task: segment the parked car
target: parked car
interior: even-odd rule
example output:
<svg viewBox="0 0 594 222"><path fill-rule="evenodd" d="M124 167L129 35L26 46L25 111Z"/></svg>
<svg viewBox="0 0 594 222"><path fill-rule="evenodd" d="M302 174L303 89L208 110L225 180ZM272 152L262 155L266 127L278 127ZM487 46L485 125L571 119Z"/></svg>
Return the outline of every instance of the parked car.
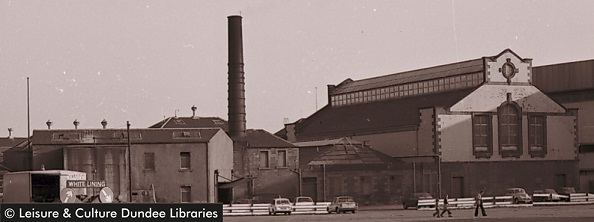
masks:
<svg viewBox="0 0 594 222"><path fill-rule="evenodd" d="M563 195L559 195L554 189L544 189L542 190L535 190L533 193L533 197L532 198L534 202L543 202L552 201L556 202L566 198L568 198L568 197ZM535 196L534 194L544 194L549 196Z"/></svg>
<svg viewBox="0 0 594 222"><path fill-rule="evenodd" d="M337 196L339 197L335 197L328 207L327 209L328 213L337 212L335 213L339 214L342 212L344 213L348 211L355 213L358 208L358 205L351 196Z"/></svg>
<svg viewBox="0 0 594 222"><path fill-rule="evenodd" d="M312 198L310 197L305 196L295 197L295 205L313 205L315 204Z"/></svg>
<svg viewBox="0 0 594 222"><path fill-rule="evenodd" d="M510 188L506 190L506 195L511 196L512 196L512 202L515 204L523 203L530 204L533 202L531 197L526 192L523 188Z"/></svg>
<svg viewBox="0 0 594 222"><path fill-rule="evenodd" d="M289 199L285 198L274 198L269 208L269 215L275 215L278 213L282 213L290 215L292 211L292 205Z"/></svg>
<svg viewBox="0 0 594 222"><path fill-rule="evenodd" d="M421 200L434 199L431 194L427 193L413 193L412 195L407 198L403 200L402 204L404 209L408 209L409 207L413 207L418 208L418 201ZM433 205L431 206L427 206L430 207L436 207Z"/></svg>
<svg viewBox="0 0 594 222"><path fill-rule="evenodd" d="M558 194L568 197L565 199L563 200L570 201L570 196L572 193L576 193L576 192L575 188L571 187L562 187L558 190Z"/></svg>

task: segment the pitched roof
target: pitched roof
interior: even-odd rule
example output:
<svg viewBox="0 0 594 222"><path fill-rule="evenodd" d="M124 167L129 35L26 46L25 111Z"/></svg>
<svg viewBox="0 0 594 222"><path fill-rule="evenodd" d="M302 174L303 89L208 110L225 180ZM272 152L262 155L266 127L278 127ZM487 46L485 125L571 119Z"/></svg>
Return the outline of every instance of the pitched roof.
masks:
<svg viewBox="0 0 594 222"><path fill-rule="evenodd" d="M327 106L315 113L306 120L296 126L296 132L298 141L310 140L317 138L335 138L341 136L349 136L354 133L388 131L402 129L408 127L417 127L419 124L419 109L433 107L439 107L448 108L461 100L479 87L474 87L460 90L425 95L401 98L354 105L334 107Z"/></svg>
<svg viewBox="0 0 594 222"><path fill-rule="evenodd" d="M0 149L5 148L9 148L13 147L19 143L28 139L25 137L9 137L11 138L6 137L4 138L0 138Z"/></svg>
<svg viewBox="0 0 594 222"><path fill-rule="evenodd" d="M347 137L341 137L343 138L333 139L328 139L309 141L298 142L292 143L299 147L314 147L327 146L339 144L346 144L344 143L351 144L362 144L361 142L354 140L351 139Z"/></svg>
<svg viewBox="0 0 594 222"><path fill-rule="evenodd" d="M348 79L339 84L331 94L339 94L384 87L406 83L410 83L420 81L432 79L458 75L476 73L482 73L484 69L484 65L483 58L461 62L432 67L398 73L386 75L365 79L355 81Z"/></svg>
<svg viewBox="0 0 594 222"><path fill-rule="evenodd" d="M206 128L217 127L222 128L226 133L228 130L228 122L218 117L169 117L147 128Z"/></svg>
<svg viewBox="0 0 594 222"><path fill-rule="evenodd" d="M126 129L72 129L66 130L60 129L52 130L34 130L31 141L34 145L55 144L118 144L127 143L128 138ZM209 142L214 135L222 129L220 128L198 128L194 129L182 128L156 129L140 129L130 129L130 139L132 144L146 144L169 143L201 143Z"/></svg>
<svg viewBox="0 0 594 222"><path fill-rule="evenodd" d="M281 138L266 131L262 129L247 129L246 132L246 139L249 144L250 148L292 148L297 146Z"/></svg>
<svg viewBox="0 0 594 222"><path fill-rule="evenodd" d="M307 165L328 165L361 164L382 164L387 162L380 156L384 155L380 153L360 144L354 144L348 143L345 139L343 144L334 144L332 149L322 154L310 161Z"/></svg>

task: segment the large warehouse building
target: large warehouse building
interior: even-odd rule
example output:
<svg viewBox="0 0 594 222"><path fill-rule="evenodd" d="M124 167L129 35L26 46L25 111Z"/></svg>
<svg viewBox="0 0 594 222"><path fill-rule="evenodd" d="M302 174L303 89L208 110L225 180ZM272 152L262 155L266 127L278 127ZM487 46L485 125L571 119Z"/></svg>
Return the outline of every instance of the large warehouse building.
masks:
<svg viewBox="0 0 594 222"><path fill-rule="evenodd" d="M532 60L522 58L511 50L507 49L497 55L461 62L360 80L347 79L337 85L328 85L328 105L305 119L289 124L277 134L293 142L299 142L346 137L359 141L397 160L409 163L407 168L394 170L414 171L411 180L402 180L406 192L426 191L438 195L447 193L452 197L470 196L482 189L488 194L500 194L510 187L523 187L529 190L578 185L577 128L577 111L568 109L547 96L532 84ZM343 178L343 185L347 186L347 178Z"/></svg>
<svg viewBox="0 0 594 222"><path fill-rule="evenodd" d="M547 65L533 68L533 84L553 99L567 108L574 108L578 110L579 166L580 184L574 188L582 192L594 192L594 60L586 60L566 63Z"/></svg>

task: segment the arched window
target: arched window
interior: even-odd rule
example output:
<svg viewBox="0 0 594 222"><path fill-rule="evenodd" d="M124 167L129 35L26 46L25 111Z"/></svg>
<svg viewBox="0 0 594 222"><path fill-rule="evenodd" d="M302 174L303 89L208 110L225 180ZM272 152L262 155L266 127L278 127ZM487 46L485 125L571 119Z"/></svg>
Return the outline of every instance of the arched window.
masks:
<svg viewBox="0 0 594 222"><path fill-rule="evenodd" d="M518 157L521 155L521 131L520 133L521 125L521 113L519 109L516 105L512 103L508 103L501 106L498 113L499 119L499 140L500 152L503 157L507 157L511 156Z"/></svg>

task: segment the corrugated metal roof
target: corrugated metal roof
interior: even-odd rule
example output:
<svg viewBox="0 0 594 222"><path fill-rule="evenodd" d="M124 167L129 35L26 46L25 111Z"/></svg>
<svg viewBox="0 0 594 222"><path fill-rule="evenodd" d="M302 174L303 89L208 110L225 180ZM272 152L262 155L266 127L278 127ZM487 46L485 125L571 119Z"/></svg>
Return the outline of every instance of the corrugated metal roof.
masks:
<svg viewBox="0 0 594 222"><path fill-rule="evenodd" d="M482 58L478 59L455 63L438 66L427 68L404 72L387 75L354 81L344 81L336 87L332 94L340 94L384 87L406 83L410 83L420 81L458 75L476 73L482 73L484 69L483 60Z"/></svg>
<svg viewBox="0 0 594 222"><path fill-rule="evenodd" d="M532 72L532 84L541 90L546 93L569 92L579 90L591 89L594 88L594 60L586 60L584 61L580 61L565 63L548 65L544 66L533 67Z"/></svg>
<svg viewBox="0 0 594 222"><path fill-rule="evenodd" d="M374 132L378 131L399 129L405 127L415 127L419 125L419 109L433 107L439 107L448 108L464 98L472 92L478 87L427 95L410 97L354 105L335 107L327 106L315 113L306 120L296 126L297 141L305 141L317 138L328 138L330 134L333 138L345 136L350 136L354 133Z"/></svg>
<svg viewBox="0 0 594 222"><path fill-rule="evenodd" d="M247 129L246 132L246 139L249 144L250 148L292 148L297 146L281 138L266 131L262 129Z"/></svg>

